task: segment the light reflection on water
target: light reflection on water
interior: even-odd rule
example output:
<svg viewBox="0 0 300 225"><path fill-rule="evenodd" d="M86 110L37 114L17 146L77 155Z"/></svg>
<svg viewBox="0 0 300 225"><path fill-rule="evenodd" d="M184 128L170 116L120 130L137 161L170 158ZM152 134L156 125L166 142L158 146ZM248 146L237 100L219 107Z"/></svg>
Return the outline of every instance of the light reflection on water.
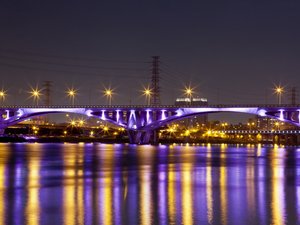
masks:
<svg viewBox="0 0 300 225"><path fill-rule="evenodd" d="M300 224L300 150L292 147L287 148L256 146L251 145L247 146L210 145L204 146L149 146L95 144L0 144L0 224L24 224L28 225L43 224L66 224L71 225L80 224L103 224L107 225L120 224L223 224Z"/></svg>

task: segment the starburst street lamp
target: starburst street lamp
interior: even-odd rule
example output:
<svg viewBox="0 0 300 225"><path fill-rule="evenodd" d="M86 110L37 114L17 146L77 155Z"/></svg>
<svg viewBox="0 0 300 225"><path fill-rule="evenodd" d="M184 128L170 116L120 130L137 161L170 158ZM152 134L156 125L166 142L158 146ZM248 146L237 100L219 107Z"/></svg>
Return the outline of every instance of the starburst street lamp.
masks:
<svg viewBox="0 0 300 225"><path fill-rule="evenodd" d="M69 88L66 92L68 97L69 97L73 106L74 106L75 100L75 98L77 94L77 90L76 90L73 88Z"/></svg>
<svg viewBox="0 0 300 225"><path fill-rule="evenodd" d="M151 96L152 94L152 90L148 87L143 89L143 94L146 98L147 105L150 105Z"/></svg>
<svg viewBox="0 0 300 225"><path fill-rule="evenodd" d="M41 92L42 90L37 87L35 88L31 88L31 91L29 92L30 96L30 98L33 98L34 104L37 105L39 104L39 100L42 94Z"/></svg>
<svg viewBox="0 0 300 225"><path fill-rule="evenodd" d="M109 106L111 106L112 102L112 95L114 94L113 89L109 88L107 89L105 89L104 92L104 96L106 96L108 101Z"/></svg>
<svg viewBox="0 0 300 225"><path fill-rule="evenodd" d="M280 106L282 98L282 94L284 91L283 87L279 86L275 86L274 91L276 95L277 93L278 97L278 103Z"/></svg>
<svg viewBox="0 0 300 225"><path fill-rule="evenodd" d="M5 99L5 98L7 94L6 95L6 90L2 90L4 89L0 90L0 98L3 103Z"/></svg>
<svg viewBox="0 0 300 225"><path fill-rule="evenodd" d="M190 102L191 105L192 103L192 96L194 92L194 89L192 87L188 86L186 86L184 90L184 94L189 98Z"/></svg>

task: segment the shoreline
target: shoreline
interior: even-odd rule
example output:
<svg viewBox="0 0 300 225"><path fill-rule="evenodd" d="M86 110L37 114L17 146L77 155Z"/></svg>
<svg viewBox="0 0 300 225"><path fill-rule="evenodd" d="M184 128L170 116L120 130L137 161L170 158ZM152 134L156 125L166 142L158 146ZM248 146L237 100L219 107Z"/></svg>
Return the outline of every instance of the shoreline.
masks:
<svg viewBox="0 0 300 225"><path fill-rule="evenodd" d="M26 137L18 137L4 136L0 138L0 143L83 143L101 143L114 144L112 143L121 144L129 144L129 138L105 138L83 137ZM267 145L273 145L277 144L280 145L295 146L299 146L299 143L275 143L271 141L263 141L259 142L255 141L228 140L215 139L211 140L205 140L201 139L195 140L189 140L167 139L160 139L158 143L150 143L151 145L168 144L189 144L193 145L204 144L252 144L256 145L260 144Z"/></svg>

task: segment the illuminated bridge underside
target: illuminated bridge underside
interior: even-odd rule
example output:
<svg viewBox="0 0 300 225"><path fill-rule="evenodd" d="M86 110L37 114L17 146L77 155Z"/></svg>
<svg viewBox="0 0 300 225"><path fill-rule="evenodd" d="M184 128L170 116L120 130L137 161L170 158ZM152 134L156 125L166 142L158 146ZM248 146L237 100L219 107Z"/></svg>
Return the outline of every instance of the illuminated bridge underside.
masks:
<svg viewBox="0 0 300 225"><path fill-rule="evenodd" d="M0 108L1 117L0 122L0 133L4 133L4 128L28 119L32 117L53 113L73 113L85 115L89 117L95 117L101 120L126 128L131 142L141 144L155 142L155 130L173 121L188 117L209 113L226 112L232 112L252 114L267 117L273 118L299 126L300 126L300 106L255 106L246 107L236 106L219 106L203 107L192 107L158 106L154 107L140 106L96 106L60 107L56 106L48 107L40 107L36 108L32 107L19 107L15 106L11 107L4 107Z"/></svg>

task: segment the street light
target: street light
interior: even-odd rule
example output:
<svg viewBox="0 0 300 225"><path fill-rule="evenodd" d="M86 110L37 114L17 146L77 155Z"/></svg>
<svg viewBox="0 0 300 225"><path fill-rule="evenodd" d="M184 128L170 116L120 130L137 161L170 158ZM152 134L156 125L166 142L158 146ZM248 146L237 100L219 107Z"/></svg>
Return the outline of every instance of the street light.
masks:
<svg viewBox="0 0 300 225"><path fill-rule="evenodd" d="M143 93L143 94L146 98L147 105L150 105L151 96L152 94L152 90L148 87L146 88L144 88Z"/></svg>
<svg viewBox="0 0 300 225"><path fill-rule="evenodd" d="M282 94L284 91L283 87L280 86L276 86L274 90L274 91L278 96L278 103L280 106L281 102Z"/></svg>
<svg viewBox="0 0 300 225"><path fill-rule="evenodd" d="M107 89L105 89L104 92L104 96L106 96L108 101L109 106L111 106L112 102L112 95L114 94L113 89L109 88Z"/></svg>
<svg viewBox="0 0 300 225"><path fill-rule="evenodd" d="M77 90L76 90L73 88L69 88L66 92L68 97L69 97L73 106L74 106L75 101L75 97L77 94Z"/></svg>
<svg viewBox="0 0 300 225"><path fill-rule="evenodd" d="M187 86L186 88L185 86L184 93L189 99L190 101L190 104L192 104L192 96L194 92L194 89L189 86Z"/></svg>
<svg viewBox="0 0 300 225"><path fill-rule="evenodd" d="M0 98L3 103L5 99L7 94L6 95L6 90L2 90L4 89L0 90Z"/></svg>
<svg viewBox="0 0 300 225"><path fill-rule="evenodd" d="M38 87L34 88L31 88L31 91L29 92L30 94L30 98L33 98L35 106L36 105L40 104L39 103L39 100L42 94L41 91L43 90L39 89L38 88Z"/></svg>

